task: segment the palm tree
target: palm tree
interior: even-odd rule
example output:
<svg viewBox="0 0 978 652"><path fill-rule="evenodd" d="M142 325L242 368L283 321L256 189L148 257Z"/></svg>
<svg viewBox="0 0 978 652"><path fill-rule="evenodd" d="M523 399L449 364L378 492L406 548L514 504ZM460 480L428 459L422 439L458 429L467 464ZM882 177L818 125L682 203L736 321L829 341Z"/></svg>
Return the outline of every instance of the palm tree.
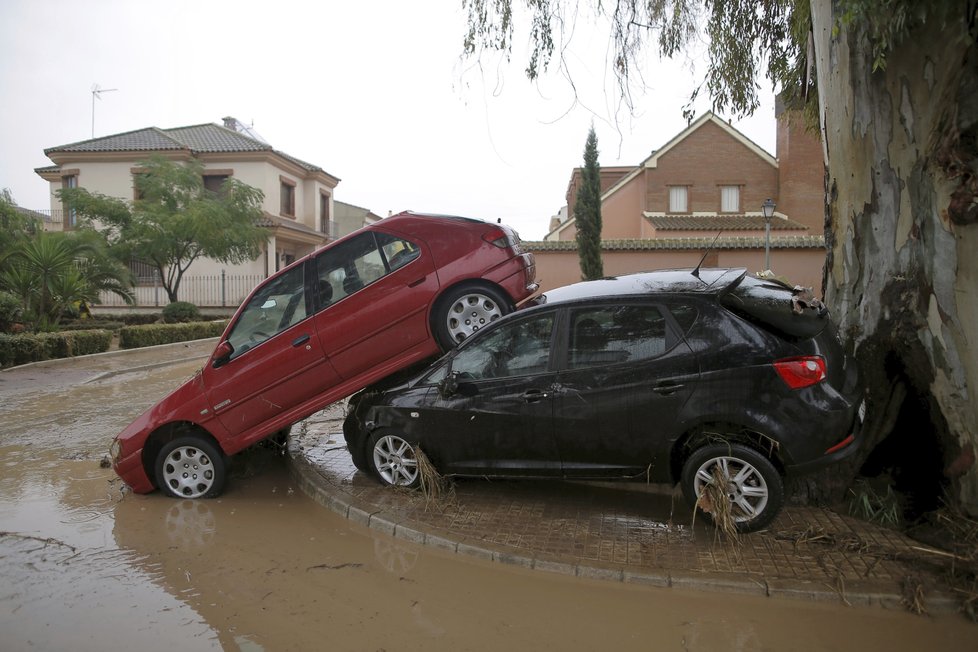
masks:
<svg viewBox="0 0 978 652"><path fill-rule="evenodd" d="M83 232L56 233L40 232L33 237L17 243L0 257L0 287L22 299L24 317L32 322L34 330L44 330L56 326L65 310L77 302L94 302L103 289L117 294L129 303L133 301L131 276L125 266L112 259L103 245L91 235Z"/></svg>

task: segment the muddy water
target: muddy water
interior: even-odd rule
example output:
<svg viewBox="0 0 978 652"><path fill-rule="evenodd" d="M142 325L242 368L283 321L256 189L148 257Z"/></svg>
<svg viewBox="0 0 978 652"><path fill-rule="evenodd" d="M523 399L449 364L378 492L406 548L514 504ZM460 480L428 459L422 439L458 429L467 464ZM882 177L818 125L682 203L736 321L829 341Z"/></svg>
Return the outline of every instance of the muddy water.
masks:
<svg viewBox="0 0 978 652"><path fill-rule="evenodd" d="M213 650L443 650L608 650L863 650L978 649L978 628L957 617L926 618L895 611L632 586L547 574L441 553L353 525L302 496L290 481L284 458L269 448L249 451L236 458L228 491L220 500L176 501L158 495L138 496L124 491L112 473L97 466L112 434L156 398L194 371L194 365L178 365L161 370L113 376L85 384L64 384L54 368L12 387L6 373L0 390L0 650Z"/></svg>

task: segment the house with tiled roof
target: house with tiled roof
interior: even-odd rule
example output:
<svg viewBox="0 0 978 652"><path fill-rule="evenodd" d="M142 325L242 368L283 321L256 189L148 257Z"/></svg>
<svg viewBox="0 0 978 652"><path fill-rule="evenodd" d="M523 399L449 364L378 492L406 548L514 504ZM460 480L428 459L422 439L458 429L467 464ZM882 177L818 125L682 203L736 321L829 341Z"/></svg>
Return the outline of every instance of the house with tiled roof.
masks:
<svg viewBox="0 0 978 652"><path fill-rule="evenodd" d="M334 219L337 237L342 237L358 229L376 223L382 218L366 208L339 201L334 201L335 208Z"/></svg>
<svg viewBox="0 0 978 652"><path fill-rule="evenodd" d="M755 272L764 270L767 246L772 272L793 282L820 289L825 254L824 227L823 156L818 138L807 131L798 116L791 115L778 105L776 158L712 112L701 116L635 166L601 168L602 248L605 274L617 274L658 268L695 266L702 260L708 266L743 266ZM576 257L574 204L582 181L581 168L573 169L565 196L566 206L551 222L551 229L543 242L533 244L542 285L548 288L580 280ZM765 220L761 206L769 199L776 205L771 220Z"/></svg>
<svg viewBox="0 0 978 652"><path fill-rule="evenodd" d="M165 129L150 127L48 148L44 152L54 165L34 169L36 173L50 183L52 215L64 216L56 223L48 223L49 228L70 229L75 227L75 215L63 208L55 193L62 188L79 187L108 196L129 200L135 199L134 176L142 172L140 164L154 154L178 161L196 159L204 165L204 186L217 191L229 176L264 192L262 225L269 231L263 254L252 262L234 266L222 265L206 259L194 263L187 273L188 277L225 274L261 279L300 257L327 243L335 235L334 210L334 191L340 179L317 166L275 149L233 118L227 117L222 125L211 123Z"/></svg>

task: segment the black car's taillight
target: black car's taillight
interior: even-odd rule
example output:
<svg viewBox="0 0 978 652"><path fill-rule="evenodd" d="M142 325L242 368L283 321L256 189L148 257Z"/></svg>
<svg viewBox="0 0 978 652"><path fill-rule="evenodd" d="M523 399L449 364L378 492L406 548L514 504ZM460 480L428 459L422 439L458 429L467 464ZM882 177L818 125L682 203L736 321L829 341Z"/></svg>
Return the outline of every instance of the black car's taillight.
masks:
<svg viewBox="0 0 978 652"><path fill-rule="evenodd" d="M821 356L800 356L776 360L773 364L781 379L792 389L799 389L817 384L826 378L826 362Z"/></svg>

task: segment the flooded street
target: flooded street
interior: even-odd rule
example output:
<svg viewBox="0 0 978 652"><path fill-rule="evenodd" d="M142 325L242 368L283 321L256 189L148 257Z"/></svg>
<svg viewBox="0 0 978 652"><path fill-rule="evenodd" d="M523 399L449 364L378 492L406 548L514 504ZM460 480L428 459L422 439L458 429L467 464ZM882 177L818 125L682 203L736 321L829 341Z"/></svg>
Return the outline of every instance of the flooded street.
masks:
<svg viewBox="0 0 978 652"><path fill-rule="evenodd" d="M441 552L353 524L302 495L289 475L286 458L271 448L256 448L234 458L228 490L219 500L177 501L155 494L140 496L126 492L112 471L98 466L115 432L197 369L200 361L107 376L100 360L0 372L0 650L309 650L499 650L857 650L978 649L978 628L959 616L923 617L900 611L717 593L655 588L556 575Z"/></svg>

